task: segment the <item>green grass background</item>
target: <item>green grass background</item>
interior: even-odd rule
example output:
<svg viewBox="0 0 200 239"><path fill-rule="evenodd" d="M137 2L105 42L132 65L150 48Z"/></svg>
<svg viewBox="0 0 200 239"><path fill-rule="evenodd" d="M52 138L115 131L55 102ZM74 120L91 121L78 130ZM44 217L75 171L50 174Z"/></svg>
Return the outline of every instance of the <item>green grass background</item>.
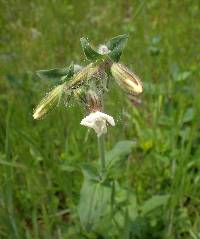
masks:
<svg viewBox="0 0 200 239"><path fill-rule="evenodd" d="M119 34L129 33L130 37L122 56L121 61L138 74L144 84L144 93L139 98L141 104L135 107L114 83L106 99L106 112L114 116L117 122L116 127L110 128L107 137L106 149L110 149L118 140L128 139L137 140L138 144L131 155L131 185L137 194L137 198L140 203L156 194L171 194L167 207L153 213L148 219L148 226L139 238L200 239L200 144L199 127L200 75L199 70L200 54L200 3L195 0L106 0L64 0L0 0L0 239L41 238L104 238L94 233L85 233L81 228L77 214L77 207L79 200L79 193L83 178L80 169L80 163L94 161L99 156L93 131L86 140L87 129L79 125L84 113L79 106L61 107L41 121L34 121L32 117L33 109L42 97L55 83L40 80L35 74L36 70L70 65L71 61L87 65L80 47L79 37L86 36L96 45Z"/></svg>

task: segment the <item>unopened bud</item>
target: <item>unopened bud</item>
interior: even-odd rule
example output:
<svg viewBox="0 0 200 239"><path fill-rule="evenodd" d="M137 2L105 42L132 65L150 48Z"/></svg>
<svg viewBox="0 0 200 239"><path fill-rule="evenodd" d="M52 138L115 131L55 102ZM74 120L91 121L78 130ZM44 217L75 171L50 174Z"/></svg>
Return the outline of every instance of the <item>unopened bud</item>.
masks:
<svg viewBox="0 0 200 239"><path fill-rule="evenodd" d="M65 84L63 84L56 87L45 96L39 104L34 111L33 118L35 119L39 119L41 118L58 104L61 98Z"/></svg>
<svg viewBox="0 0 200 239"><path fill-rule="evenodd" d="M98 72L98 68L94 66L93 65L92 63L90 64L86 67L85 67L76 74L74 76L68 83L66 88L69 89L75 89L81 86L82 85L89 79Z"/></svg>
<svg viewBox="0 0 200 239"><path fill-rule="evenodd" d="M124 65L117 63L113 63L111 68L111 72L118 85L127 92L131 94L138 94L142 93L143 89L143 86L139 78L132 72L126 67Z"/></svg>

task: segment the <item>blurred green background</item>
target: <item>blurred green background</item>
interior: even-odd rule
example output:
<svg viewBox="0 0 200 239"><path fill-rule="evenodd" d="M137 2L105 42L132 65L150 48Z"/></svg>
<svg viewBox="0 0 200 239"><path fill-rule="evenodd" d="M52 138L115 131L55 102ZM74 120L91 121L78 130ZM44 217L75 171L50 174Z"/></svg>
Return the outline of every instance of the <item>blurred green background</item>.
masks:
<svg viewBox="0 0 200 239"><path fill-rule="evenodd" d="M199 117L200 85L199 81L200 43L200 2L196 0L106 0L78 0L74 1L66 0L0 0L0 239L35 238L108 238L96 233L85 233L80 226L77 210L79 199L79 193L83 178L80 169L80 162L97 160L98 153L93 132L86 138L87 130L79 125L84 113L78 106L60 107L43 120L35 122L32 117L33 109L44 95L55 83L40 79L35 75L35 70L59 67L69 65L72 61L86 65L79 40L83 36L88 37L95 46L119 34L129 33L129 40L123 53L121 61L138 74L144 84L144 93L137 99L141 103L131 102L114 83L106 101L106 112L114 116L117 122L116 127L110 128L107 137L106 149L110 149L118 140L128 139L138 141L131 155L131 185L136 193L138 202L142 202L155 194L170 194L171 197L167 207L155 211L145 219L145 225L139 235L125 238L139 238L200 239L200 154ZM120 234L110 238L123 238ZM121 183L125 179L121 175Z"/></svg>

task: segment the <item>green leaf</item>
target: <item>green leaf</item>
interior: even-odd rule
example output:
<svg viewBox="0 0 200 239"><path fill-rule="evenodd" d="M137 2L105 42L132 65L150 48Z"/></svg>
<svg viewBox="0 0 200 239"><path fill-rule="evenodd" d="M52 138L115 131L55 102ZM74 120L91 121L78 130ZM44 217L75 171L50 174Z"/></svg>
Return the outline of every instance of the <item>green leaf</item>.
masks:
<svg viewBox="0 0 200 239"><path fill-rule="evenodd" d="M71 78L73 76L74 72L74 67L73 62L69 67L59 68L50 69L44 70L40 70L36 72L38 76L42 79L61 79L63 77L67 78Z"/></svg>
<svg viewBox="0 0 200 239"><path fill-rule="evenodd" d="M194 108L190 107L186 110L186 111L183 117L183 123L187 123L193 121L194 117L195 117L195 113Z"/></svg>
<svg viewBox="0 0 200 239"><path fill-rule="evenodd" d="M66 68L57 68L45 70L41 70L37 71L37 74L40 78L45 79L51 79L60 78L64 76L68 73L68 67L64 67Z"/></svg>
<svg viewBox="0 0 200 239"><path fill-rule="evenodd" d="M110 51L111 49L111 51L114 50L114 48L121 44L125 44L127 42L129 35L127 34L123 34L125 35L119 35L109 40L106 44Z"/></svg>
<svg viewBox="0 0 200 239"><path fill-rule="evenodd" d="M168 202L169 196L170 195L156 195L146 201L145 202L141 208L140 207L141 213L143 216L156 209L159 207L163 206Z"/></svg>
<svg viewBox="0 0 200 239"><path fill-rule="evenodd" d="M120 35L113 38L109 40L106 44L108 48L111 52L108 54L111 59L116 62L118 62L121 56L123 48L127 41L129 36L127 35L129 34L123 34L125 35Z"/></svg>
<svg viewBox="0 0 200 239"><path fill-rule="evenodd" d="M123 187L118 186L116 189L116 203L126 210L127 208L129 218L133 221L135 220L135 219L138 215L137 202L135 193L129 189L121 188Z"/></svg>
<svg viewBox="0 0 200 239"><path fill-rule="evenodd" d="M131 193L130 193L128 202L127 207L128 211L128 215L130 219L131 220L133 221L137 218L138 214L137 202L135 194Z"/></svg>
<svg viewBox="0 0 200 239"><path fill-rule="evenodd" d="M85 230L90 231L99 226L104 217L106 217L108 211L107 209L109 205L111 197L111 188L99 182L97 182L85 179L81 191L79 207L79 213L81 224Z"/></svg>
<svg viewBox="0 0 200 239"><path fill-rule="evenodd" d="M67 78L71 78L74 74L74 63L72 62L68 68Z"/></svg>
<svg viewBox="0 0 200 239"><path fill-rule="evenodd" d="M123 162L126 158L124 157L130 153L132 148L135 143L134 141L124 140L126 141L120 141L116 144L112 150L106 153L106 156L105 154L107 168L111 168L116 165L116 164L121 162L123 159Z"/></svg>
<svg viewBox="0 0 200 239"><path fill-rule="evenodd" d="M71 64L68 68L68 70L67 74L62 77L61 80L62 81L64 82L65 81L73 77L74 73L75 73L74 70L74 65L72 62Z"/></svg>
<svg viewBox="0 0 200 239"><path fill-rule="evenodd" d="M178 74L177 79L176 77L175 81L180 82L188 80L188 79L191 75L192 73L189 71L185 71L183 72Z"/></svg>
<svg viewBox="0 0 200 239"><path fill-rule="evenodd" d="M61 166L59 167L61 171L65 171L71 173L75 171L76 171L77 168L69 164L61 164L63 165L59 165Z"/></svg>
<svg viewBox="0 0 200 239"><path fill-rule="evenodd" d="M84 53L87 59L92 61L97 60L103 57L102 56L102 55L95 51L90 45L89 41L85 38L84 37L80 39L81 45Z"/></svg>
<svg viewBox="0 0 200 239"><path fill-rule="evenodd" d="M98 171L96 167L90 164L85 164L87 163L83 164L82 163L81 168L85 178L89 179L90 180L94 180L98 181L100 180L100 176Z"/></svg>

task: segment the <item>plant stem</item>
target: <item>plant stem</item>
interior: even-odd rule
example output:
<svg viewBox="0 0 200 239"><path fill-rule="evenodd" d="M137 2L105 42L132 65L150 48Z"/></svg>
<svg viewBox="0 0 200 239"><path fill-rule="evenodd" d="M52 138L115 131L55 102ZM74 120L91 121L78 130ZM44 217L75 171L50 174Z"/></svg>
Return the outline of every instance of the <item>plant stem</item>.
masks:
<svg viewBox="0 0 200 239"><path fill-rule="evenodd" d="M104 141L104 137L102 134L99 138L98 136L98 142L99 154L101 169L102 173L104 173L106 168L105 160L105 156Z"/></svg>

